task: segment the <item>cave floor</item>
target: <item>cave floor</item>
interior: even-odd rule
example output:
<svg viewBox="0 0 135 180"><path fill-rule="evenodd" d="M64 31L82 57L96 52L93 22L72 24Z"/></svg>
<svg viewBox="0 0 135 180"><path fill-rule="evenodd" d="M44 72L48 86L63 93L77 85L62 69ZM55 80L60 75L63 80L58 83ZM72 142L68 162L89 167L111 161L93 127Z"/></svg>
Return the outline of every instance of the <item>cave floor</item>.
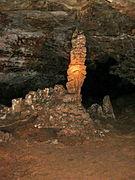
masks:
<svg viewBox="0 0 135 180"><path fill-rule="evenodd" d="M51 141L55 143L50 144L45 141L25 140L21 139L12 141L11 143L5 144L0 145L0 180L135 180L135 136L124 136L112 135L105 138L98 138L84 142L83 144L75 139L63 139L62 141L66 143Z"/></svg>

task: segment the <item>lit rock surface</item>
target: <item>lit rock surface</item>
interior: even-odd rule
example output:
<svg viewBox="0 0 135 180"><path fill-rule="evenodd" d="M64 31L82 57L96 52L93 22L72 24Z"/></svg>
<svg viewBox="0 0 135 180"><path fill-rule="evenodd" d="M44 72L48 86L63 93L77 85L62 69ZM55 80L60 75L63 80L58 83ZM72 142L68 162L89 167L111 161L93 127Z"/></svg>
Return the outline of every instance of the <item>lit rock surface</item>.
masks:
<svg viewBox="0 0 135 180"><path fill-rule="evenodd" d="M69 63L69 56L71 49L71 41L72 35L77 25L81 31L83 31L86 37L87 58L86 61L94 64L97 62L103 62L112 57L116 62L110 70L110 73L117 75L135 84L135 23L134 8L135 4L133 0L106 1L104 0L87 1L83 0L78 2L74 0L38 0L40 1L32 0L29 1L25 0L0 0L0 99L6 99L23 96L31 90L36 90L39 88L44 89L42 88L53 86L57 83L66 83L66 77L67 67Z"/></svg>
<svg viewBox="0 0 135 180"><path fill-rule="evenodd" d="M22 125L27 124L29 123L29 127L36 128L50 128L57 129L60 131L59 135L65 135L69 136L71 135L82 136L86 137L89 136L93 136L97 133L95 133L95 128L92 120L86 110L82 105L81 103L81 99L82 98L78 99L78 95L72 94L68 94L64 87L59 85L57 85L53 88L47 88L43 90L34 91L28 92L30 93L26 95L25 99L14 99L12 102L12 106L11 108L5 107L0 111L0 130L16 130L18 126Z"/></svg>
<svg viewBox="0 0 135 180"><path fill-rule="evenodd" d="M86 39L83 33L81 32L82 33L77 32L77 29L76 29L73 35L72 40L72 49L70 53L70 63L68 67L67 74L68 75L67 79L68 81L66 85L67 89L69 93L74 93L79 95L80 97L81 89L81 88L83 84L84 80L86 77L86 68L85 64L86 56Z"/></svg>

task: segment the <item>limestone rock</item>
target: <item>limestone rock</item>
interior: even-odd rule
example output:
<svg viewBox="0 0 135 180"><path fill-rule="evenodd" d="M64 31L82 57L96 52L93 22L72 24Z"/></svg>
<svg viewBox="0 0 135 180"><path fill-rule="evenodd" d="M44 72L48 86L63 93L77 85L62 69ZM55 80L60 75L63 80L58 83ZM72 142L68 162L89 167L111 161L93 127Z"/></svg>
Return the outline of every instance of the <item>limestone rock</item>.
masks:
<svg viewBox="0 0 135 180"><path fill-rule="evenodd" d="M21 112L22 100L22 98L17 98L19 99L13 99L12 102L12 113Z"/></svg>
<svg viewBox="0 0 135 180"><path fill-rule="evenodd" d="M87 109L89 110L87 110L90 115L90 116L92 119L92 120L97 122L99 121L104 123L108 123L115 120L116 119L115 115L113 111L113 108L111 103L110 98L109 96L105 96L103 99L103 104L101 105L97 104L93 104L92 106Z"/></svg>
<svg viewBox="0 0 135 180"><path fill-rule="evenodd" d="M66 83L66 77L67 67L69 63L69 57L71 49L71 43L72 35L76 27L78 26L80 31L83 31L86 37L86 41L87 55L86 62L95 64L98 62L102 62L112 57L117 63L110 68L110 73L117 75L135 84L135 66L134 49L135 45L134 22L134 9L135 4L134 0L114 0L110 2L103 0L85 1L59 0L28 0L1 0L0 3L0 99L6 99L25 96L29 91L33 90L42 89L55 86L55 84ZM81 15L77 17L77 13L81 11Z"/></svg>
<svg viewBox="0 0 135 180"><path fill-rule="evenodd" d="M12 134L8 133L9 132L3 133L5 132L0 131L0 143L5 143L11 141L13 139Z"/></svg>
<svg viewBox="0 0 135 180"><path fill-rule="evenodd" d="M114 114L112 105L110 99L110 98L108 95L104 97L103 102L103 106L102 104L103 110L103 111L106 117L108 118L115 119L115 115Z"/></svg>
<svg viewBox="0 0 135 180"><path fill-rule="evenodd" d="M54 88L50 88L42 90L33 91L29 92L30 93L26 95L25 99L15 99L14 98L12 107L8 109L7 108L3 109L0 113L6 117L0 116L0 129L2 130L6 128L7 129L11 129L9 128L15 129L18 125L22 125L26 123L32 123L31 125L36 128L51 128L58 129L62 130L62 135L64 132L69 135L85 136L89 136L94 135L94 132L95 128L93 124L92 120L81 103L81 99L79 100L74 94L70 94L65 90L63 86L57 84Z"/></svg>
<svg viewBox="0 0 135 180"><path fill-rule="evenodd" d="M73 48L70 53L70 63L67 71L68 77L67 76L68 81L66 85L69 93L73 93L79 95L80 97L81 88L83 84L85 78L86 72L85 59L86 61L86 39L84 34L83 33L79 33L75 31L72 38L72 48Z"/></svg>

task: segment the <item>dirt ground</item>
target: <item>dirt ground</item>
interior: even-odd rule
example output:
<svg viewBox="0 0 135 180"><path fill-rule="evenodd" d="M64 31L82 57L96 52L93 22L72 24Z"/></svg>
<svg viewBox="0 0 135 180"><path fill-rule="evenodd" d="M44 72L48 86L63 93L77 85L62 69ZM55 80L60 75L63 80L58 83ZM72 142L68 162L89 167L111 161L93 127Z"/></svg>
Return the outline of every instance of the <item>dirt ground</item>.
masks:
<svg viewBox="0 0 135 180"><path fill-rule="evenodd" d="M0 144L0 180L135 180L135 112L134 99L131 97L130 99L127 97L120 99L115 104L115 112L117 115L117 121L114 121L112 125L116 128L116 131L112 131L112 133L106 134L105 137L94 137L84 142L83 139L75 137L57 137L57 131L50 129L46 129L42 128L40 129L36 128L30 123L24 126L18 126L12 133L14 138L11 142Z"/></svg>
<svg viewBox="0 0 135 180"><path fill-rule="evenodd" d="M112 135L111 137L99 138L92 139L87 141L83 143L73 138L57 140L53 139L49 141L48 140L44 141L35 139L27 140L22 139L12 141L11 143L5 144L0 145L0 180L135 180L135 136L124 136Z"/></svg>

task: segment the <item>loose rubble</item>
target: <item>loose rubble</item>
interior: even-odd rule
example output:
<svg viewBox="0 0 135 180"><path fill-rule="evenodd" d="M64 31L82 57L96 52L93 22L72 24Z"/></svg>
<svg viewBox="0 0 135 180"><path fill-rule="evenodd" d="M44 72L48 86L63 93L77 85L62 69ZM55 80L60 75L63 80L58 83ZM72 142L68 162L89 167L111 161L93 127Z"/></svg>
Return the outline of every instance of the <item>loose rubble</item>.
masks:
<svg viewBox="0 0 135 180"><path fill-rule="evenodd" d="M4 133L3 131L0 131L0 143L1 143L5 142L3 143L11 141L13 139L12 134L8 133L9 132Z"/></svg>
<svg viewBox="0 0 135 180"><path fill-rule="evenodd" d="M103 129L97 129L95 118L100 120L110 117L114 118L113 110L110 102L109 97L105 97L103 108L97 104L93 104L87 111L81 103L81 95L78 99L78 95L73 94L69 94L65 88L61 85L57 85L53 88L45 88L44 90L32 91L27 94L24 99L20 98L12 100L12 108L6 107L0 110L0 130L18 129L16 127L30 122L30 126L34 126L31 128L51 128L58 129L58 135L60 136L64 135L69 136L80 136L87 138L91 136L97 136L104 137L104 134L110 132Z"/></svg>

